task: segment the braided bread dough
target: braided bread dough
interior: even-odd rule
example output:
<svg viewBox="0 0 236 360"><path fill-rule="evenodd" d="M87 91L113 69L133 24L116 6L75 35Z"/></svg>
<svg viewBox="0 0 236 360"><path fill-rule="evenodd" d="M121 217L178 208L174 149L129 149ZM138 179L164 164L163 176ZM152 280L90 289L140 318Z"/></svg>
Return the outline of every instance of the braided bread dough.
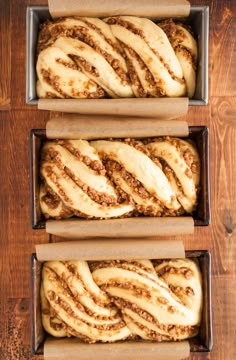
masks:
<svg viewBox="0 0 236 360"><path fill-rule="evenodd" d="M195 40L187 28L170 20L156 24L148 19L131 16L117 16L104 19L82 17L68 18L61 18L55 21L48 21L41 26L38 43L37 76L38 74L37 91L39 98L48 98L52 97L61 98L94 98L107 97L117 98L170 96L175 97L186 95L190 97L194 95L196 79L197 45Z"/></svg>
<svg viewBox="0 0 236 360"><path fill-rule="evenodd" d="M103 97L104 93L103 89L77 69L76 65L59 47L51 46L40 53L37 62L37 71L39 80L37 83L37 90L39 97L54 97L54 95L59 98L71 97L76 98ZM61 76L57 75L61 73Z"/></svg>
<svg viewBox="0 0 236 360"><path fill-rule="evenodd" d="M187 89L187 93L190 98L194 95L196 83L196 69L198 52L197 47L197 43L190 31L189 31L184 27L180 24L176 24L171 20L165 20L159 24L160 26L167 35L170 42L174 50L180 64L183 70L183 75L186 83Z"/></svg>
<svg viewBox="0 0 236 360"><path fill-rule="evenodd" d="M166 138L149 139L148 143L131 139L127 139L123 141L115 140L98 140L94 141L78 140L51 141L44 143L42 150L40 173L42 180L39 197L42 211L46 218L67 218L74 215L87 218L109 218L135 215L168 216L175 216L185 213L192 213L197 204L197 196L200 178L200 163L198 154L195 146L187 141L175 138L165 137Z"/></svg>
<svg viewBox="0 0 236 360"><path fill-rule="evenodd" d="M44 263L42 274L41 297L42 322L45 329L49 334L57 337L76 336L87 342L92 343L97 341L110 342L127 339L142 339L160 341L182 340L196 335L200 326L202 305L202 281L200 271L196 262L190 259L176 259L172 260L159 261L157 265L149 260L115 261L94 262L89 264L84 261L72 261L66 262L52 261Z"/></svg>

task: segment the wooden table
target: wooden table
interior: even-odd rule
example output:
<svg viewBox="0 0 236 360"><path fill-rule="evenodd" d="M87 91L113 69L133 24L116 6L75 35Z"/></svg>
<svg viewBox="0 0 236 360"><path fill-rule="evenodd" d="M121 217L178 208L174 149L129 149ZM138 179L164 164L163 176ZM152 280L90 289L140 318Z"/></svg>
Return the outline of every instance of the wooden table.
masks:
<svg viewBox="0 0 236 360"><path fill-rule="evenodd" d="M39 111L34 107L25 105L25 26L26 6L30 4L46 4L46 0L2 0L0 8L0 145L0 186L1 191L0 206L1 231L0 242L0 360L21 359L42 359L31 355L30 338L30 255L34 250L34 244L47 242L48 238L45 231L33 231L30 226L29 191L29 149L28 142L29 130L33 128L43 128L51 113ZM212 272L213 321L214 343L213 352L209 354L192 355L191 359L236 359L236 190L236 46L236 1L206 1L191 0L192 4L210 5L209 82L209 105L201 107L190 107L187 117L189 124L209 126L210 132L210 154L212 222L211 226L196 229L194 236L184 236L186 249L207 249L211 250L213 267Z"/></svg>

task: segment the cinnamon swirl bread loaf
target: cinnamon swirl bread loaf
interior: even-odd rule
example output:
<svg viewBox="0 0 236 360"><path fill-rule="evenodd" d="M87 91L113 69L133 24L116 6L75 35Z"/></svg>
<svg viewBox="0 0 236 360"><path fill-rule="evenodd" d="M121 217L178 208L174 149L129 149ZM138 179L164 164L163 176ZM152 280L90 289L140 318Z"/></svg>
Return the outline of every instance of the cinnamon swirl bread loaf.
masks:
<svg viewBox="0 0 236 360"><path fill-rule="evenodd" d="M197 45L191 33L191 29L181 24L176 24L171 20L156 24L148 19L131 16L117 16L104 19L80 17L61 18L55 21L48 21L41 26L38 42L37 74L38 76L37 93L40 98L99 98L104 97L119 98L142 97L154 97L167 96L171 97L186 96L190 97L194 96L196 77Z"/></svg>
<svg viewBox="0 0 236 360"><path fill-rule="evenodd" d="M173 341L187 339L197 335L201 321L202 301L202 282L200 270L196 262L190 259L175 259L162 261L138 260L126 261L118 260L88 263L84 261L69 261L65 262L53 261L44 263L42 274L41 293L41 304L42 322L45 330L50 334L57 337L75 336L87 342L92 343L99 341L104 342L111 342L128 339L141 339L157 341Z"/></svg>
<svg viewBox="0 0 236 360"><path fill-rule="evenodd" d="M84 140L61 140L45 142L42 148L41 155L40 171L41 181L39 198L42 212L46 218L54 218L59 219L77 216L84 218L93 218L102 219L143 215L154 216L175 216L193 212L197 205L200 176L200 162L198 153L194 145L190 141L169 137L141 140L125 139L88 141Z"/></svg>

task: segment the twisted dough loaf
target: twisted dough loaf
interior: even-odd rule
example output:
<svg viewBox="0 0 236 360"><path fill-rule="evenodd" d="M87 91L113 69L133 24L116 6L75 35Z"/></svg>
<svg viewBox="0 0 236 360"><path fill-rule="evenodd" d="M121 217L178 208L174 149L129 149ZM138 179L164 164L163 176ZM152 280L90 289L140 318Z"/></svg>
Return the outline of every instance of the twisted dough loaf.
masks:
<svg viewBox="0 0 236 360"><path fill-rule="evenodd" d="M202 283L200 271L197 264L192 259L175 259L171 260L160 261L156 264L148 260L118 261L109 261L97 262L89 264L84 261L72 261L66 262L52 261L44 263L42 274L41 297L42 322L45 329L48 333L56 337L76 336L87 342L92 343L97 341L110 342L127 339L142 339L160 341L182 340L197 335L201 320L202 302Z"/></svg>
<svg viewBox="0 0 236 360"><path fill-rule="evenodd" d="M103 19L81 17L69 18L62 18L55 21L48 21L41 26L38 43L37 76L38 74L37 91L39 98L98 98L108 96L114 98L124 97L128 98L133 97L186 96L190 97L194 96L196 77L197 47L196 42L188 28L180 24L175 24L172 20L162 22L158 25L148 19L131 16L120 16Z"/></svg>
<svg viewBox="0 0 236 360"><path fill-rule="evenodd" d="M99 140L95 141L77 140L66 140L52 141L44 143L41 154L41 160L40 173L42 180L39 197L42 212L46 218L67 218L74 215L87 218L108 218L143 215L156 216L174 216L193 212L197 204L197 196L200 178L200 163L198 154L194 145L187 141L175 138L165 137L166 138L147 139L143 141L131 139L119 140Z"/></svg>

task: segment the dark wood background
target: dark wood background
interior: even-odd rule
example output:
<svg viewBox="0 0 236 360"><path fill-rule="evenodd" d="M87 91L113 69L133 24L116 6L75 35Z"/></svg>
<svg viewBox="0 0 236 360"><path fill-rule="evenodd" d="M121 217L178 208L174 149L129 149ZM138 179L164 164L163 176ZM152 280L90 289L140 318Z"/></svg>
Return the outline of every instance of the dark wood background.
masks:
<svg viewBox="0 0 236 360"><path fill-rule="evenodd" d="M42 359L31 355L30 335L30 255L34 250L34 244L48 242L48 237L44 231L33 231L30 226L29 193L29 151L28 140L29 130L33 128L43 128L50 115L48 111L39 111L34 107L25 105L25 38L26 6L30 4L46 4L46 0L0 0L0 193L0 296L0 360L21 359ZM210 156L212 224L208 227L196 229L194 236L184 236L186 249L207 249L211 250L213 266L212 275L213 319L214 343L213 352L209 354L196 354L191 356L192 359L236 359L236 158L236 1L210 1L191 0L194 5L202 4L210 6L209 80L209 105L201 107L190 107L187 117L189 124L198 125L207 125L210 130Z"/></svg>

